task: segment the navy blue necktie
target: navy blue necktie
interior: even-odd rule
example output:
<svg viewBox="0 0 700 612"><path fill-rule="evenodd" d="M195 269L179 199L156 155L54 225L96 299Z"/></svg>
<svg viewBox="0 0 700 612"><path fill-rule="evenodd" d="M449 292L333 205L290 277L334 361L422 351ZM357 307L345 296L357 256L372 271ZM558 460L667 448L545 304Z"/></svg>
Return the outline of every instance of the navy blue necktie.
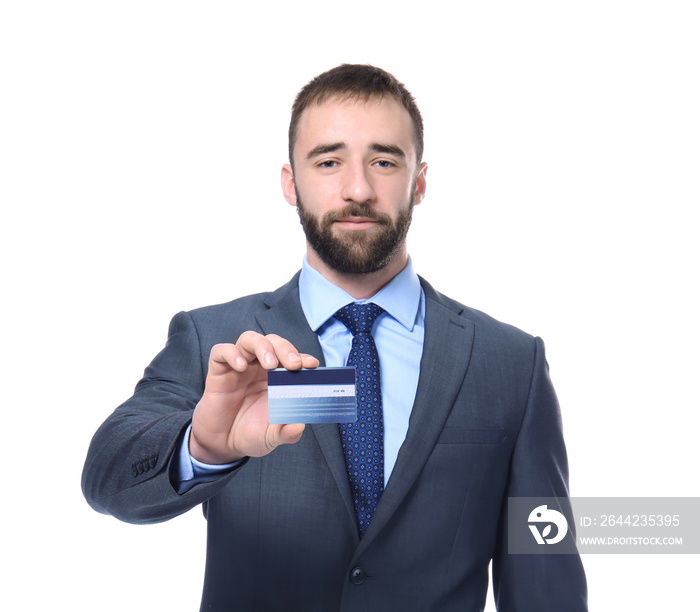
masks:
<svg viewBox="0 0 700 612"><path fill-rule="evenodd" d="M372 334L372 327L378 316L385 311L374 303L360 304L352 303L340 309L334 316L346 326L354 336L347 366L356 366L356 379L358 418L355 423L344 423L340 425L340 433L361 537L363 535L375 511L384 487L384 439L379 360L376 346Z"/></svg>

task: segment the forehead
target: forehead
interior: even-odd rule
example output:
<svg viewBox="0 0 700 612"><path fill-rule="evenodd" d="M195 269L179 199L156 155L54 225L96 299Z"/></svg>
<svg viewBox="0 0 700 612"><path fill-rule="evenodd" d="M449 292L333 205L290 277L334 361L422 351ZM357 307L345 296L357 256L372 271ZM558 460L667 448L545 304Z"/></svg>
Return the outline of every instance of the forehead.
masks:
<svg viewBox="0 0 700 612"><path fill-rule="evenodd" d="M389 144L401 147L408 154L415 153L414 127L408 111L394 98L387 96L382 98L374 97L368 99L355 97L347 99L331 98L319 104L313 103L306 108L301 115L297 126L294 153L296 158L305 156L307 152L321 145L342 142L350 149L364 149L374 143Z"/></svg>

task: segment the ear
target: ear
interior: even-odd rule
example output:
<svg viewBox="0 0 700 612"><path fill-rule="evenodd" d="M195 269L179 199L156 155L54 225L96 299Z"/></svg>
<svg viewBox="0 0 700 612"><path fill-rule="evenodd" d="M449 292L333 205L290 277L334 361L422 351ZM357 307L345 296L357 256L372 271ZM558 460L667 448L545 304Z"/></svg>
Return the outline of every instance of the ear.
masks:
<svg viewBox="0 0 700 612"><path fill-rule="evenodd" d="M420 204L423 200L425 195L426 189L426 176L428 168L427 162L422 162L419 167L415 182L414 201L414 205Z"/></svg>
<svg viewBox="0 0 700 612"><path fill-rule="evenodd" d="M287 163L283 165L281 173L281 186L285 199L290 205L295 206L297 205L297 200L295 188L295 180L291 164Z"/></svg>

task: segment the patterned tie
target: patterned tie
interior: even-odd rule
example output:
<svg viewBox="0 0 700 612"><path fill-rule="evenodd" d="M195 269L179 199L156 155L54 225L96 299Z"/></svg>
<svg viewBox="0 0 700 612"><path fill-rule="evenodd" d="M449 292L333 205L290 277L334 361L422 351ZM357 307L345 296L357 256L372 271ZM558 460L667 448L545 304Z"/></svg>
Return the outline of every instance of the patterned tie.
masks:
<svg viewBox="0 0 700 612"><path fill-rule="evenodd" d="M384 487L384 452L383 419L380 382L380 370L377 350L372 334L372 328L376 319L385 310L373 303L361 304L352 303L342 308L335 313L334 317L343 323L353 335L352 345L347 365L356 367L358 419L355 423L340 423L340 432L361 537L363 535L375 511Z"/></svg>

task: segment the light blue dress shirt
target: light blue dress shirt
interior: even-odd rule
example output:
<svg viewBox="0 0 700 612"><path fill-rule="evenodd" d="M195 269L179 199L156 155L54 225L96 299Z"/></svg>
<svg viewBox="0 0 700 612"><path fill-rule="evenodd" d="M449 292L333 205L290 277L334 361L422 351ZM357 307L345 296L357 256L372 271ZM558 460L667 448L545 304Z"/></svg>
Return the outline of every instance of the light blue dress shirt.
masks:
<svg viewBox="0 0 700 612"><path fill-rule="evenodd" d="M357 300L332 283L312 267L304 257L299 283L300 300L302 309L311 329L318 335L326 366L342 366L346 364L352 344L352 334L342 323L333 317L336 311L352 302L372 302L382 307L385 311L375 322L373 333L379 356L384 424L384 477L386 486L408 429L409 420L417 389L424 340L425 296L410 259L406 267L375 295L366 300ZM184 437L180 452L180 467L181 493L198 483L235 466L236 464L211 466L197 461L188 453L189 428Z"/></svg>
<svg viewBox="0 0 700 612"><path fill-rule="evenodd" d="M374 326L373 333L379 356L382 399L384 418L384 476L386 485L407 432L409 420L417 389L424 338L425 298L420 282L410 260L405 268L375 295L366 300L357 300L331 282L309 265L305 256L299 282L300 299L303 312L312 330L318 334L326 366L342 366L346 364L352 344L352 335L345 325L333 317L336 311L348 304L372 302L382 307L385 311L377 320Z"/></svg>

